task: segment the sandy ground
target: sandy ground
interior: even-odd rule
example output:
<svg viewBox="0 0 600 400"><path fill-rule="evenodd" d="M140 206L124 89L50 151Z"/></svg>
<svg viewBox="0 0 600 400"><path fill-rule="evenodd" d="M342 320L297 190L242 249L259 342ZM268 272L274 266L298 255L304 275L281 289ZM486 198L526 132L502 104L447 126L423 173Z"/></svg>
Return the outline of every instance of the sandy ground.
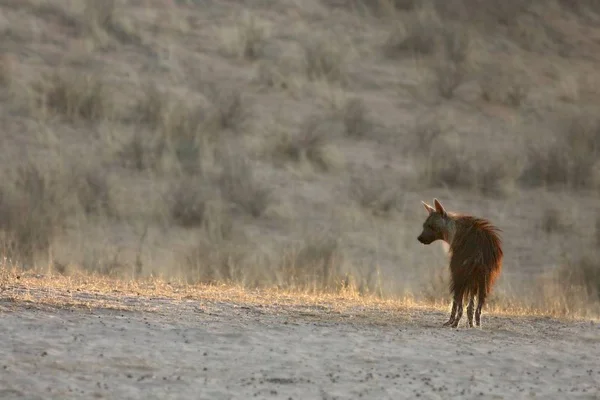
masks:
<svg viewBox="0 0 600 400"><path fill-rule="evenodd" d="M29 301L3 299L0 303L0 399L21 399L111 398L116 399L231 399L235 398L310 399L343 399L347 398L406 399L492 398L497 399L541 398L550 399L600 399L600 324L591 321L563 322L547 318L484 316L483 329L453 329L440 327L446 317L442 312L411 309L391 313L347 309L342 312L319 306L243 305L220 301L188 300L64 293L69 298L88 303L88 307L45 304L34 299L48 293L31 291ZM114 305L110 307L94 307L100 303ZM121 309L110 308L119 303Z"/></svg>

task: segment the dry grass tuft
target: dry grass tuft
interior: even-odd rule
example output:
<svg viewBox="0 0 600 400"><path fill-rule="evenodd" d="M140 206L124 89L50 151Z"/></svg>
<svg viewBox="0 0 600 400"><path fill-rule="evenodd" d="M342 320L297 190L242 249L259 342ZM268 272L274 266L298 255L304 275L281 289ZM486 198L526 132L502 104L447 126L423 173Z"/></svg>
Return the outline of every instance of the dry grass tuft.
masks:
<svg viewBox="0 0 600 400"><path fill-rule="evenodd" d="M2 185L0 189L0 218L1 244L4 256L15 262L21 262L25 265L30 266L35 262L37 256L47 256L54 239L63 233L67 225L67 218L73 211L74 204L70 185L71 181L62 170L58 169L41 168L35 164L30 163L19 167L15 171L4 176Z"/></svg>
<svg viewBox="0 0 600 400"><path fill-rule="evenodd" d="M173 220L179 225L187 228L201 226L206 222L207 204L209 197L207 194L210 189L199 179L194 179L186 177L175 184L169 194L171 198L170 213Z"/></svg>
<svg viewBox="0 0 600 400"><path fill-rule="evenodd" d="M600 253L596 250L584 255L580 258L566 265L558 271L560 281L565 283L568 290L573 290L574 294L581 292L585 293L586 297L593 299L600 305Z"/></svg>
<svg viewBox="0 0 600 400"><path fill-rule="evenodd" d="M99 167L89 168L77 172L74 182L76 186L76 194L80 204L84 212L89 215L97 215L111 217L117 217L114 201L111 190L110 183L104 171L101 171Z"/></svg>
<svg viewBox="0 0 600 400"><path fill-rule="evenodd" d="M435 141L425 165L424 164L421 182L425 182L431 187L445 187L469 190L485 195L496 195L503 194L514 187L522 171L521 164L517 155L505 154L471 150L466 149L462 144L443 138Z"/></svg>
<svg viewBox="0 0 600 400"><path fill-rule="evenodd" d="M273 61L266 61L264 60L258 63L255 80L261 85L265 87L281 90L287 90L291 89L296 85L293 76L294 69L290 62L286 62L283 60L278 59Z"/></svg>
<svg viewBox="0 0 600 400"><path fill-rule="evenodd" d="M360 206L378 216L387 216L397 207L399 196L396 189L393 189L394 186L389 184L383 180L376 177L362 178L356 177L352 179L350 186L350 195Z"/></svg>
<svg viewBox="0 0 600 400"><path fill-rule="evenodd" d="M372 125L368 111L364 101L358 98L352 98L346 102L342 111L342 119L344 126L346 135L353 138L363 138L371 131Z"/></svg>
<svg viewBox="0 0 600 400"><path fill-rule="evenodd" d="M437 47L441 24L439 17L433 8L429 7L420 8L396 25L388 37L384 46L385 54L389 57L393 58L406 55L429 55L434 53Z"/></svg>
<svg viewBox="0 0 600 400"><path fill-rule="evenodd" d="M256 218L262 216L274 199L272 190L261 181L255 178L252 164L247 160L229 157L219 177L219 185L224 198L228 200L245 212Z"/></svg>
<svg viewBox="0 0 600 400"><path fill-rule="evenodd" d="M247 272L243 265L246 253L237 246L228 242L220 242L217 247L213 241L202 240L186 257L184 265L185 269L184 276L187 282L195 284L217 284L221 283L232 284L240 283L243 285L248 283L246 277Z"/></svg>
<svg viewBox="0 0 600 400"><path fill-rule="evenodd" d="M234 57L254 61L263 57L265 47L270 36L270 25L264 20L249 12L246 12L237 20L235 27L223 29L220 36L225 54Z"/></svg>
<svg viewBox="0 0 600 400"><path fill-rule="evenodd" d="M598 170L600 166L599 162L600 156L600 119L593 115L584 114L570 118L564 125L564 131L555 135L554 140L547 149L530 146L529 162L521 180L526 186L538 186L542 185L567 187L577 189L597 187L600 183Z"/></svg>
<svg viewBox="0 0 600 400"><path fill-rule="evenodd" d="M140 34L130 21L123 17L123 8L118 0L105 0L101 3L93 0L87 0L81 20L81 30L92 38L99 48L104 49L112 45L114 41L124 44L142 44L142 39Z"/></svg>
<svg viewBox="0 0 600 400"><path fill-rule="evenodd" d="M213 284L222 283L238 285L250 288L259 287L265 289L276 287L280 289L316 293L338 293L348 289L351 282L357 281L346 267L338 239L330 234L324 234L309 238L298 245L285 247L276 257L269 256L243 240L235 240L231 238L202 238L185 259L185 275L188 281ZM261 263L261 267L256 266Z"/></svg>
<svg viewBox="0 0 600 400"><path fill-rule="evenodd" d="M331 38L319 38L310 40L304 44L304 53L305 71L308 78L313 81L323 80L336 83L345 83L347 77L346 64L348 54L345 46L338 41Z"/></svg>
<svg viewBox="0 0 600 400"><path fill-rule="evenodd" d="M138 171L144 171L148 169L152 170L156 170L160 168L164 149L164 141L162 141L160 136L152 132L137 130L122 146L117 153L117 155L123 166L134 169Z"/></svg>
<svg viewBox="0 0 600 400"><path fill-rule="evenodd" d="M420 155L427 155L431 152L435 142L441 137L444 132L444 130L439 122L435 119L418 119L415 124L414 136L407 147L409 152Z"/></svg>
<svg viewBox="0 0 600 400"><path fill-rule="evenodd" d="M213 104L214 110L214 114L213 119L218 129L227 130L238 132L244 127L244 123L249 119L250 115L249 109L243 99L242 92L239 88L214 85L208 85L208 94Z"/></svg>
<svg viewBox="0 0 600 400"><path fill-rule="evenodd" d="M38 80L32 83L31 88L32 98L29 103L31 113L35 116L45 117L51 115L64 117L71 121L81 119L91 121L97 121L103 119L111 119L115 113L112 95L106 83L98 75L64 70L59 69L44 75Z"/></svg>
<svg viewBox="0 0 600 400"><path fill-rule="evenodd" d="M298 247L292 248L284 252L278 272L281 287L294 290L308 291L313 293L330 292L338 292L349 284L349 271L344 271L344 261L338 238L328 234L323 235L317 235L307 239Z"/></svg>
<svg viewBox="0 0 600 400"><path fill-rule="evenodd" d="M162 90L153 83L150 83L142 88L135 110L137 117L137 122L144 124L154 130L161 132L165 138L171 137L193 137L200 131L206 118L204 109L197 104L181 96L177 96L166 90Z"/></svg>
<svg viewBox="0 0 600 400"><path fill-rule="evenodd" d="M313 117L306 120L297 134L292 134L286 131L278 131L273 139L275 141L272 151L275 160L297 164L307 163L320 171L326 172L334 169L340 165L337 155L330 144L329 130L327 127L329 121L322 117Z"/></svg>
<svg viewBox="0 0 600 400"><path fill-rule="evenodd" d="M496 103L518 108L522 106L527 100L529 96L530 90L526 77L516 71L506 71L504 68L497 65L486 65L482 72L482 76L479 82L481 93L481 98L485 101L491 103Z"/></svg>
<svg viewBox="0 0 600 400"><path fill-rule="evenodd" d="M442 39L442 54L437 57L437 61L434 67L436 85L438 92L443 98L448 99L452 98L456 89L463 83L469 72L470 37L469 32L458 26L449 25L443 30Z"/></svg>
<svg viewBox="0 0 600 400"><path fill-rule="evenodd" d="M169 157L175 160L180 169L188 173L198 172L202 155L214 138L214 127L203 107L198 104L159 89L154 84L149 84L143 90L135 109L136 119L151 131L137 131L124 146L121 155L126 163L139 170L150 168L154 169L159 168L164 157Z"/></svg>

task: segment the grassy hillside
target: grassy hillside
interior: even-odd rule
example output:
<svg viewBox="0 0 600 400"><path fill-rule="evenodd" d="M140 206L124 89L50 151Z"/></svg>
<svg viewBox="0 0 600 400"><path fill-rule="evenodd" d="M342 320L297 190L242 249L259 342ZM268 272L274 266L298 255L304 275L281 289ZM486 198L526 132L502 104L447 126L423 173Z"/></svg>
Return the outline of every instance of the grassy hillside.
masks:
<svg viewBox="0 0 600 400"><path fill-rule="evenodd" d="M416 239L426 214L419 201L438 197L448 209L488 217L503 230L506 259L497 297L557 303L566 310L597 302L600 283L600 43L600 8L595 1L541 0L495 2L490 0L305 0L301 1L171 0L0 0L0 116L3 128L1 137L0 224L4 254L12 263L67 274L83 270L124 277L158 275L191 283L220 281L308 290L335 290L348 285L363 293L391 296L410 292L420 298L444 298L447 260L442 245L424 247Z"/></svg>

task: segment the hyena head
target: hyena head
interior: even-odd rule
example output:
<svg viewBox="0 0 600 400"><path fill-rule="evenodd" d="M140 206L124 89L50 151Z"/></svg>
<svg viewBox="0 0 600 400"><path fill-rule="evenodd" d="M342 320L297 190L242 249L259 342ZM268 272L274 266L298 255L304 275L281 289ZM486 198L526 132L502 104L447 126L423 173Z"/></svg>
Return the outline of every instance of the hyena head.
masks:
<svg viewBox="0 0 600 400"><path fill-rule="evenodd" d="M422 201L422 203L428 213L428 216L423 225L423 230L418 237L419 242L427 245L437 240L444 240L450 244L454 230L454 222L452 219L438 200L434 199L435 208Z"/></svg>

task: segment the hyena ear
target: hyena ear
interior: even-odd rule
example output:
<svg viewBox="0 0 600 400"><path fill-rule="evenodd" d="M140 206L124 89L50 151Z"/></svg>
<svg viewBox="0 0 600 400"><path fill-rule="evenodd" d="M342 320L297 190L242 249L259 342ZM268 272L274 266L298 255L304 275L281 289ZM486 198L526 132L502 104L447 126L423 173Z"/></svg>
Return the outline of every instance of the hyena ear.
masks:
<svg viewBox="0 0 600 400"><path fill-rule="evenodd" d="M442 205L438 200L439 199L434 199L435 211L440 214L444 217L447 217L447 213L443 206Z"/></svg>
<svg viewBox="0 0 600 400"><path fill-rule="evenodd" d="M426 210L427 210L430 215L432 213L435 212L435 209L426 203L422 201L421 202Z"/></svg>

